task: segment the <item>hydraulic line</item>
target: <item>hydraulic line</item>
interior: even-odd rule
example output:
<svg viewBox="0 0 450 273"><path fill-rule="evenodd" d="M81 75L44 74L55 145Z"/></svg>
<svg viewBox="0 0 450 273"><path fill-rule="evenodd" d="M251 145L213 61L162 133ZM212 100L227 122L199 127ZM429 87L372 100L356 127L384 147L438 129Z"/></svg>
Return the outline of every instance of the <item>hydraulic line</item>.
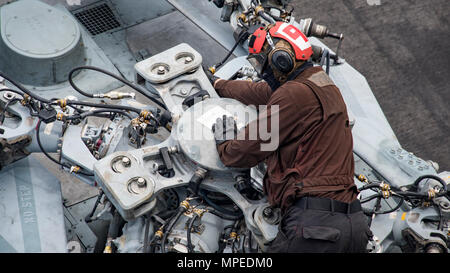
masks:
<svg viewBox="0 0 450 273"><path fill-rule="evenodd" d="M414 186L417 187L418 185L422 180L427 178L432 179L437 181L443 186L443 190L444 194L446 194L448 190L447 187L447 185L445 181L439 177L434 175L424 175L417 178L414 183Z"/></svg>
<svg viewBox="0 0 450 273"><path fill-rule="evenodd" d="M186 210L185 208L180 206L177 213L169 223L169 224L166 231L164 233L161 243L161 252L164 253L165 253L165 243L169 234L170 234L177 221L178 221L180 217Z"/></svg>
<svg viewBox="0 0 450 273"><path fill-rule="evenodd" d="M77 115L73 115L66 118L66 120L71 120L81 118L79 119L83 119L89 116L96 116L96 114L103 113L117 113L125 116L131 120L132 118L128 113L123 110L117 109L96 109L96 110L85 112L84 112L81 114Z"/></svg>
<svg viewBox="0 0 450 273"><path fill-rule="evenodd" d="M239 216L233 216L224 214L216 210L211 208L212 209L208 209L208 212L226 220L230 220L233 221L238 220L243 218L244 216L243 214Z"/></svg>
<svg viewBox="0 0 450 273"><path fill-rule="evenodd" d="M78 92L83 95L87 97L94 98L94 95L92 94L87 93L78 88L73 81L73 75L76 71L81 70L93 70L107 75L114 78L115 79L120 81L126 85L130 87L146 97L162 108L166 110L168 110L166 106L162 103L153 97L148 94L138 86L134 84L122 77L118 76L100 68L91 66L81 66L75 68L71 70L68 76L68 79L71 86Z"/></svg>
<svg viewBox="0 0 450 273"><path fill-rule="evenodd" d="M232 217L240 217L243 215L241 211L237 212L226 209L219 205L215 203L209 198L207 196L204 190L200 190L200 195L205 201L208 205L212 207L217 211L223 214L224 214L228 215Z"/></svg>
<svg viewBox="0 0 450 273"><path fill-rule="evenodd" d="M199 216L199 215L194 213L194 215L192 219L190 221L188 225L187 232L187 245L188 253L192 253L193 252L193 248L191 238L191 231L193 227L194 223Z"/></svg>
<svg viewBox="0 0 450 273"><path fill-rule="evenodd" d="M150 251L149 234L149 230L150 228L151 218L149 214L144 218L146 218L146 222L144 234L144 242L143 253L149 253Z"/></svg>
<svg viewBox="0 0 450 273"><path fill-rule="evenodd" d="M247 37L245 34L247 32L244 32L237 40L233 47L232 48L227 54L223 60L209 69L213 74L215 73L217 69L223 65L228 59L237 47L241 42L243 40Z"/></svg>
<svg viewBox="0 0 450 273"><path fill-rule="evenodd" d="M33 93L20 84L11 79L10 77L6 75L1 71L0 72L0 77L2 77L8 81L19 89L26 94L35 99L42 102L46 103L50 103L51 101L45 98L39 96ZM17 92L18 91L2 89L5 91Z"/></svg>
<svg viewBox="0 0 450 273"><path fill-rule="evenodd" d="M117 109L134 112L140 115L141 111L140 109L128 106L118 105L100 104L88 102L75 101L67 100L66 102L68 106L73 105L79 105L92 107L101 108L113 109ZM51 103L53 104L57 104L56 100Z"/></svg>

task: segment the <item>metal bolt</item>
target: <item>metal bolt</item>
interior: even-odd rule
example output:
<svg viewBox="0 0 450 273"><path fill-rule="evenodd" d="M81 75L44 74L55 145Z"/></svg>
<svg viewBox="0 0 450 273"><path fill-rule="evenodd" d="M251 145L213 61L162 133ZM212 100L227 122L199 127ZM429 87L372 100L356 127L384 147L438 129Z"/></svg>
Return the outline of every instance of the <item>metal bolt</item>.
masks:
<svg viewBox="0 0 450 273"><path fill-rule="evenodd" d="M189 56L185 58L185 64L187 64L193 61L192 57Z"/></svg>
<svg viewBox="0 0 450 273"><path fill-rule="evenodd" d="M390 152L391 154L395 154L395 150L393 149L391 149Z"/></svg>
<svg viewBox="0 0 450 273"><path fill-rule="evenodd" d="M157 69L157 74L161 75L164 74L165 74L166 70L164 66L159 66Z"/></svg>
<svg viewBox="0 0 450 273"><path fill-rule="evenodd" d="M181 89L180 92L182 95L186 95L188 91L185 89Z"/></svg>
<svg viewBox="0 0 450 273"><path fill-rule="evenodd" d="M131 162L129 158L127 157L123 157L122 160L122 164L125 166L129 166Z"/></svg>
<svg viewBox="0 0 450 273"><path fill-rule="evenodd" d="M144 178L140 177L137 179L137 183L138 187L145 187L146 183L146 180Z"/></svg>

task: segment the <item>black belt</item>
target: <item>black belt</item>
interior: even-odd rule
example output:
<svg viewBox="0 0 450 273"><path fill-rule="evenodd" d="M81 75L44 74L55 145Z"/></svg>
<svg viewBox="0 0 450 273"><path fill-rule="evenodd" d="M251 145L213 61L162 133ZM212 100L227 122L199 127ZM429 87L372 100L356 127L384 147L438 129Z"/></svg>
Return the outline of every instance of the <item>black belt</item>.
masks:
<svg viewBox="0 0 450 273"><path fill-rule="evenodd" d="M346 203L331 199L326 198L306 197L302 197L294 203L294 206L300 208L305 209L319 210L326 211L343 213L348 214L352 214L357 212L362 211L361 205L359 200L356 200L351 203Z"/></svg>

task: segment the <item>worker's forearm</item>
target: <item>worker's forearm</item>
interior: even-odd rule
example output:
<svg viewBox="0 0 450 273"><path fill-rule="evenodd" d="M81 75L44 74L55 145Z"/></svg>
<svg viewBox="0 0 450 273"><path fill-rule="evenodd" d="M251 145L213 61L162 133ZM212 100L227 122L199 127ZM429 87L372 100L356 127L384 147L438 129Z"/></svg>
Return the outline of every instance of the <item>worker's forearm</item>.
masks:
<svg viewBox="0 0 450 273"><path fill-rule="evenodd" d="M214 82L214 86L217 92L221 97L232 98L237 100L247 105L266 105L272 93L270 88L265 82L255 83L247 81L239 80L225 80L221 79Z"/></svg>

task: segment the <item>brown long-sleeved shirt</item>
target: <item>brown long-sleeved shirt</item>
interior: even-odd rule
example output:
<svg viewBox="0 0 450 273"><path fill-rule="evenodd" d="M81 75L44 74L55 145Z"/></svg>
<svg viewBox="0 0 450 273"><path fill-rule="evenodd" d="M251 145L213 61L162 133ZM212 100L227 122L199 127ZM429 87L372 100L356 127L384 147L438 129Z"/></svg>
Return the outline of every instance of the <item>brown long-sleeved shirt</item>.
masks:
<svg viewBox="0 0 450 273"><path fill-rule="evenodd" d="M226 166L235 167L251 167L264 160L267 165L267 172L264 178L264 190L268 197L269 201L272 205L281 207L283 211L301 196L311 196L329 198L348 203L354 201L357 195L357 190L353 180L354 170L353 143L346 106L339 90L321 67L311 67L302 72L296 79L286 82L274 92L265 82L255 83L244 81L231 81L221 80L217 82L215 87L218 93L223 97L233 98L247 105L267 105L267 110L259 113L256 125L266 123L270 133L271 127L271 119L276 116L271 111L271 105L278 105L279 128L278 149L271 151L261 151L261 144L268 143L275 139L263 140L259 137L255 140L250 140L249 135L250 124L238 133L245 134L245 140L233 140L225 142L218 146L218 151L221 159Z"/></svg>

